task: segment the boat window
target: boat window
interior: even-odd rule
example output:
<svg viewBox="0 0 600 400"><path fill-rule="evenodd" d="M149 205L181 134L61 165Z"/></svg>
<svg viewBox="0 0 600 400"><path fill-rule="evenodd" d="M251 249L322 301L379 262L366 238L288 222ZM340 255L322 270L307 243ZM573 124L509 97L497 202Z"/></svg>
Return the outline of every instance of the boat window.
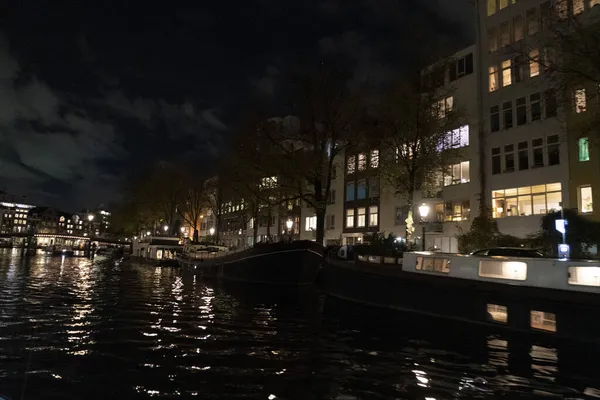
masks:
<svg viewBox="0 0 600 400"><path fill-rule="evenodd" d="M420 270L424 271L442 273L448 274L450 271L450 260L446 258L430 257L423 257L421 256L416 258L416 270Z"/></svg>
<svg viewBox="0 0 600 400"><path fill-rule="evenodd" d="M548 312L538 311L533 310L530 312L531 318L531 327L535 329L543 330L545 331L556 332L556 314Z"/></svg>
<svg viewBox="0 0 600 400"><path fill-rule="evenodd" d="M487 304L487 307L488 319L497 322L506 323L507 321L507 307L505 306L494 304Z"/></svg>
<svg viewBox="0 0 600 400"><path fill-rule="evenodd" d="M568 269L568 283L572 285L576 285L591 286L600 287L600 267L592 267L570 266Z"/></svg>
<svg viewBox="0 0 600 400"><path fill-rule="evenodd" d="M526 262L510 261L482 260L479 264L479 276L483 277L492 278L512 280L518 280L522 281L526 280L527 274L527 266Z"/></svg>

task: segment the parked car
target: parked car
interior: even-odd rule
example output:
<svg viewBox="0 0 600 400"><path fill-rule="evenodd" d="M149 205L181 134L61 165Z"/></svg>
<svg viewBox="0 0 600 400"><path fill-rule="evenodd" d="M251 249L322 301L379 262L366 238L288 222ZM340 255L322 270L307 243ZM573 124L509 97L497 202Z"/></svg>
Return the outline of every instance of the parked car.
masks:
<svg viewBox="0 0 600 400"><path fill-rule="evenodd" d="M517 248L507 247L496 247L498 248L480 249L469 254L479 256L495 256L514 257L537 258L545 258L544 254L538 250L534 249L515 247Z"/></svg>

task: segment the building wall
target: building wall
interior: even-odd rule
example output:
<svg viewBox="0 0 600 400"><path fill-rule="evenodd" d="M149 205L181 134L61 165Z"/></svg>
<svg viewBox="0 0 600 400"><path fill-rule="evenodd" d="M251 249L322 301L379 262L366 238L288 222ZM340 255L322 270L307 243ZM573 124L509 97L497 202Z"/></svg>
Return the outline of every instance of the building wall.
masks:
<svg viewBox="0 0 600 400"><path fill-rule="evenodd" d="M543 51L536 42L543 27L541 22L542 4L551 4L541 0L522 0L518 2L496 2L496 10L488 16L488 0L478 0L479 23L478 48L481 58L481 88L484 139L486 180L486 203L498 219L498 225L501 232L522 237L539 230L540 219L545 213L557 208L574 206L569 189L569 161L568 140L565 126L559 120L560 110L556 105L556 96L552 94L543 65L531 61L538 55L542 55ZM560 184L559 191L544 195L539 188L548 183L554 191ZM535 195L526 193L535 189L541 192ZM511 189L518 189L515 196ZM500 4L508 6L500 10ZM492 193L499 199L494 201Z"/></svg>

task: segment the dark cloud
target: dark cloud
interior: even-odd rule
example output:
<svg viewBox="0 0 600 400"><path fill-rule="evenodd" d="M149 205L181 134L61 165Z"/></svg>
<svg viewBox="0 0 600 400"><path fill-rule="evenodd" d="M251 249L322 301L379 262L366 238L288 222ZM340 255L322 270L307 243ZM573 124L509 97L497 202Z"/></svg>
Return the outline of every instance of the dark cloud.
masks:
<svg viewBox="0 0 600 400"><path fill-rule="evenodd" d="M22 78L22 69L10 50L9 41L0 35L0 128L2 139L0 154L0 182L5 189L25 196L38 203L59 202L58 206L75 208L103 203L114 199L124 172L129 168L128 159L137 158L132 153L139 152L151 138L167 134L173 142L195 139L195 145L181 148L178 157L189 157L191 149L197 149L196 142L204 146L209 154L217 155L219 144L208 132L227 130L227 126L218 118L218 109L197 110L189 101L175 104L166 101L139 97L128 98L122 91L111 91L96 97L87 97L85 102L78 104L73 101L73 95L63 90L54 89L34 76ZM134 120L137 133L133 135L124 131L123 120ZM133 137L140 146L128 144L126 139ZM153 152L148 158L167 156L168 151L158 155Z"/></svg>
<svg viewBox="0 0 600 400"><path fill-rule="evenodd" d="M115 192L122 179L132 168L160 160L194 160L201 167L210 165L222 153L229 126L234 125L237 112L256 98L280 104L282 83L298 63L315 64L328 57L343 59L352 71L352 84L388 82L400 73L420 42L415 34L430 34L435 42L450 42L456 49L472 41L471 11L468 0L361 0L350 2L338 0L263 0L207 2L185 4L128 0L87 1L85 7L77 0L66 0L59 2L11 2L0 39L0 185L40 203L52 203L69 209L90 206L115 198Z"/></svg>

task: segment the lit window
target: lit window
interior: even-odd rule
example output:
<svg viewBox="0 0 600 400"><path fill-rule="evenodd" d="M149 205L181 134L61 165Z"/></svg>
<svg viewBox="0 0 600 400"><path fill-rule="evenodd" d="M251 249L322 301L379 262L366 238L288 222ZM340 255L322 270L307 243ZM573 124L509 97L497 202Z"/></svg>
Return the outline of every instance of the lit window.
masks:
<svg viewBox="0 0 600 400"><path fill-rule="evenodd" d="M444 176L444 186L454 185L455 184L466 183L470 181L470 161L465 161L460 163L452 165L449 168L448 174Z"/></svg>
<svg viewBox="0 0 600 400"><path fill-rule="evenodd" d="M568 283L573 285L577 285L590 286L600 287L600 267L586 267L570 266L568 269Z"/></svg>
<svg viewBox="0 0 600 400"><path fill-rule="evenodd" d="M500 10L504 9L504 8L508 7L508 2L509 4L508 0L500 0L499 7Z"/></svg>
<svg viewBox="0 0 600 400"><path fill-rule="evenodd" d="M417 257L416 262L415 269L420 271L435 272L448 274L450 271L450 260L446 258L430 257Z"/></svg>
<svg viewBox="0 0 600 400"><path fill-rule="evenodd" d="M317 219L316 216L312 216L310 217L306 217L305 220L305 231L312 231L316 230Z"/></svg>
<svg viewBox="0 0 600 400"><path fill-rule="evenodd" d="M512 84L511 59L502 62L502 82L503 88Z"/></svg>
<svg viewBox="0 0 600 400"><path fill-rule="evenodd" d="M364 208L358 208L358 213L357 211L358 216L357 223L357 227L365 227L366 221L366 209Z"/></svg>
<svg viewBox="0 0 600 400"><path fill-rule="evenodd" d="M347 209L346 212L346 227L349 228L355 227L354 226L354 209Z"/></svg>
<svg viewBox="0 0 600 400"><path fill-rule="evenodd" d="M585 8L584 0L573 0L573 14L576 15L577 15L583 12Z"/></svg>
<svg viewBox="0 0 600 400"><path fill-rule="evenodd" d="M589 213L593 212L593 207L592 188L589 184L584 186L580 186L578 195L579 199L579 211L582 213Z"/></svg>
<svg viewBox="0 0 600 400"><path fill-rule="evenodd" d="M501 190L496 190L492 191L492 209L494 218L498 218L514 216L542 215L556 210L560 210L562 200L561 183L553 183L553 184L530 186Z"/></svg>
<svg viewBox="0 0 600 400"><path fill-rule="evenodd" d="M273 177L265 177L261 179L261 183L260 187L265 189L268 188L273 188L277 187L277 183L278 181L276 176L271 176Z"/></svg>
<svg viewBox="0 0 600 400"><path fill-rule="evenodd" d="M590 161L589 148L589 141L587 137L583 137L585 138L579 138L578 141L578 158L580 162Z"/></svg>
<svg viewBox="0 0 600 400"><path fill-rule="evenodd" d="M530 59L529 63L530 77L534 77L539 75L540 71L539 56L539 49L535 49L529 52L529 59Z"/></svg>
<svg viewBox="0 0 600 400"><path fill-rule="evenodd" d="M453 109L453 98L454 97L450 96L436 102L435 106L433 108L432 113L434 116L436 115L441 119L446 117Z"/></svg>
<svg viewBox="0 0 600 400"><path fill-rule="evenodd" d="M487 304L487 308L488 318L489 319L496 322L506 323L507 321L507 307L505 306L493 304Z"/></svg>
<svg viewBox="0 0 600 400"><path fill-rule="evenodd" d="M535 329L543 330L545 331L556 332L556 314L552 313L532 310L530 314L531 327Z"/></svg>
<svg viewBox="0 0 600 400"><path fill-rule="evenodd" d="M496 11L496 0L488 0L487 3L487 15L489 16L493 15Z"/></svg>
<svg viewBox="0 0 600 400"><path fill-rule="evenodd" d="M586 111L587 107L586 94L585 89L578 89L574 91L575 112L577 113L581 113Z"/></svg>
<svg viewBox="0 0 600 400"><path fill-rule="evenodd" d="M479 262L479 276L483 277L492 278L512 280L518 280L522 281L526 280L527 274L527 266L526 262L514 261L483 260Z"/></svg>
<svg viewBox="0 0 600 400"><path fill-rule="evenodd" d="M447 149L464 147L469 145L469 125L464 125L447 133L442 142L437 149L441 151Z"/></svg>
<svg viewBox="0 0 600 400"><path fill-rule="evenodd" d="M370 154L370 164L371 168L378 168L379 166L379 150L375 149L376 150L372 150Z"/></svg>
<svg viewBox="0 0 600 400"><path fill-rule="evenodd" d="M373 206L369 207L369 225L370 227L377 226L378 224L378 207L376 206Z"/></svg>
<svg viewBox="0 0 600 400"><path fill-rule="evenodd" d="M358 156L358 170L361 171L366 169L367 165L367 159L366 154L362 153L361 152Z"/></svg>
<svg viewBox="0 0 600 400"><path fill-rule="evenodd" d="M499 86L498 83L498 70L497 66L490 66L489 69L489 91L492 92L497 90Z"/></svg>
<svg viewBox="0 0 600 400"><path fill-rule="evenodd" d="M355 172L355 165L356 159L355 161L355 156L350 156L347 161L347 174L351 174Z"/></svg>

